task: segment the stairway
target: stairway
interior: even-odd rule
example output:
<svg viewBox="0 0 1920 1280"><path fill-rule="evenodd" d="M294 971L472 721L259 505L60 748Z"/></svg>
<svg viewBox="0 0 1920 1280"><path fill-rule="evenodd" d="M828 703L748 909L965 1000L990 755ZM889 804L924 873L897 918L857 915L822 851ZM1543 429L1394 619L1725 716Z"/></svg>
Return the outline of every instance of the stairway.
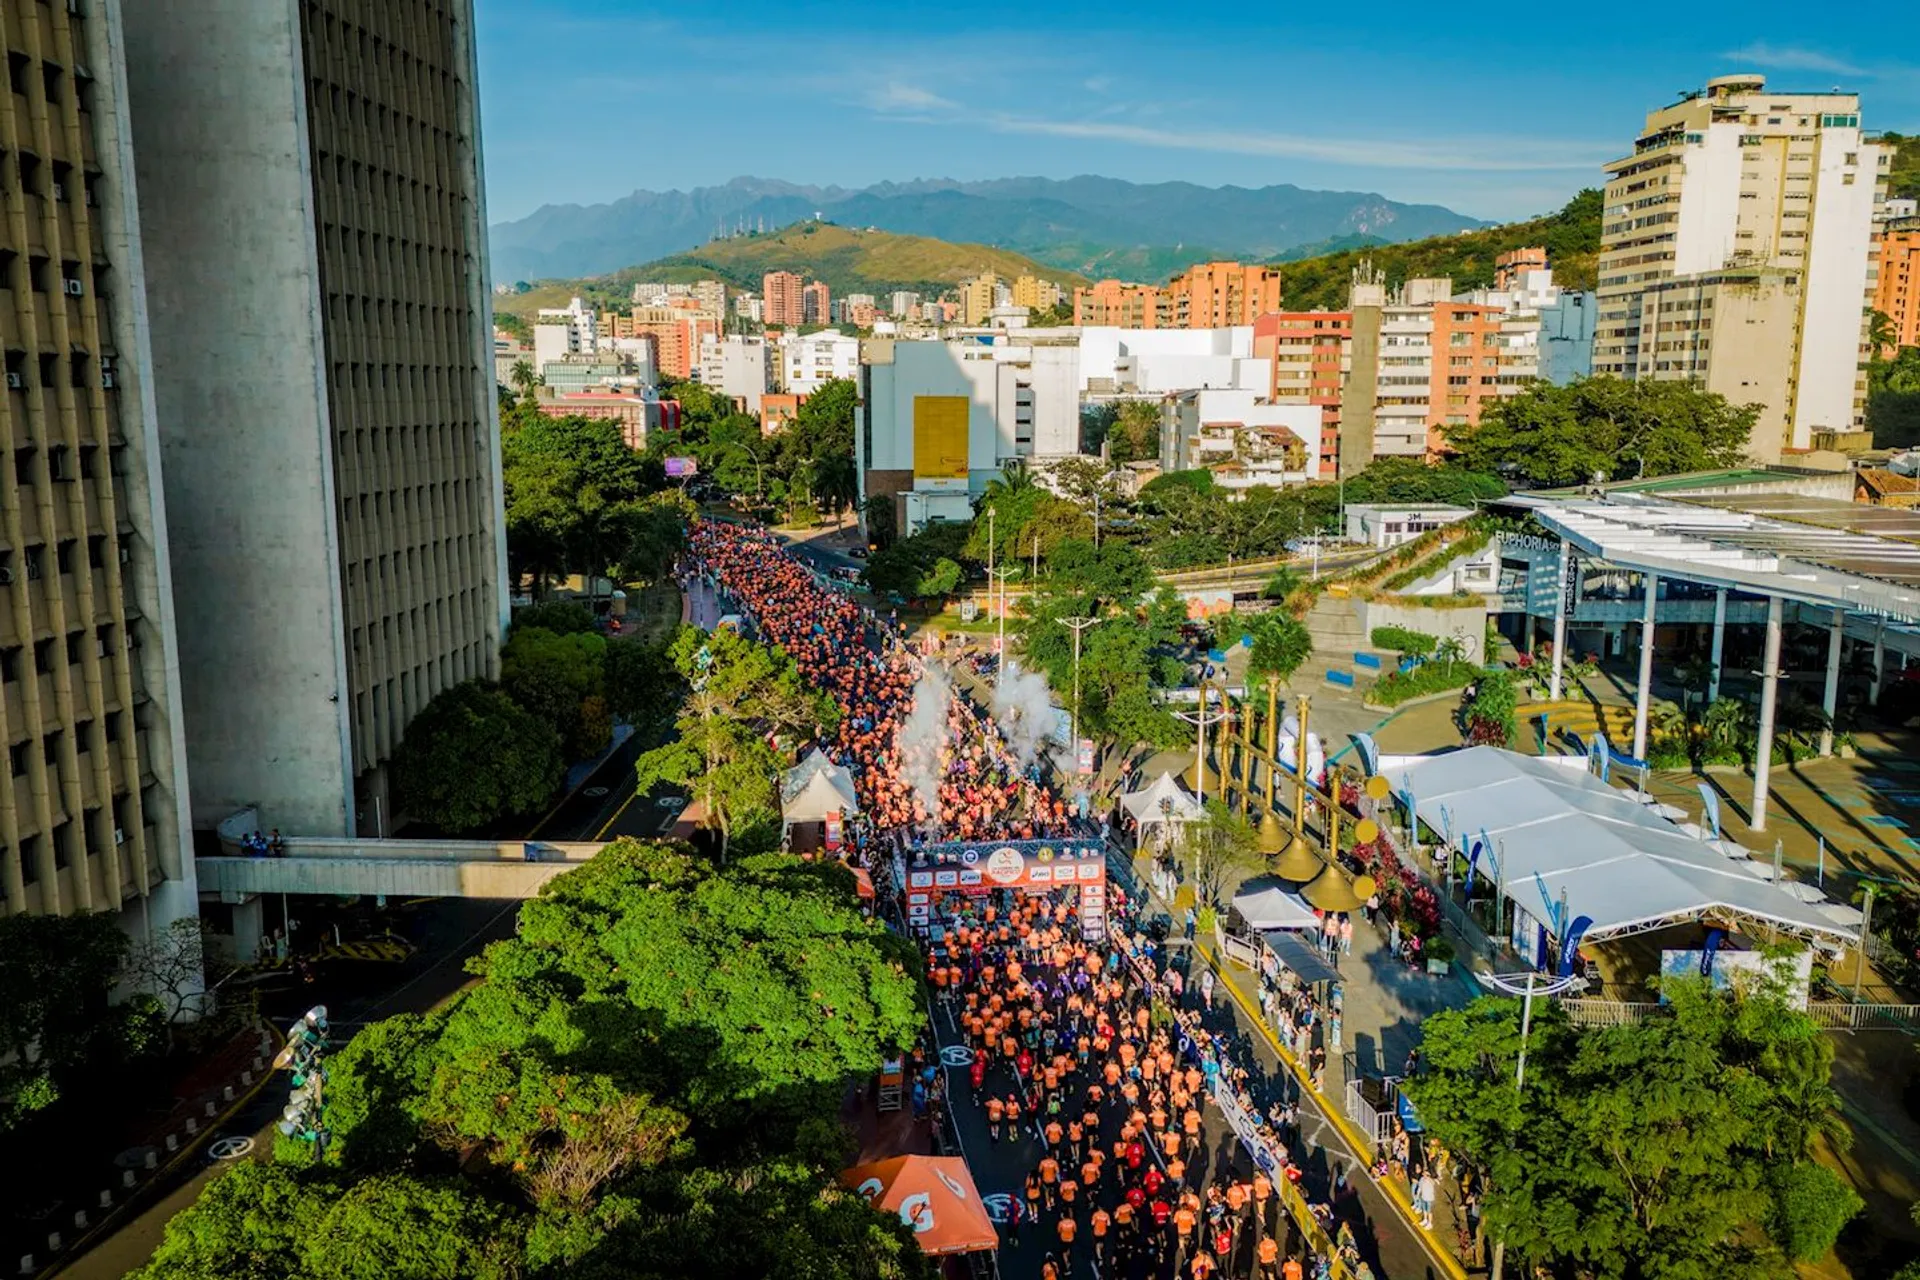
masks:
<svg viewBox="0 0 1920 1280"><path fill-rule="evenodd" d="M1357 617L1358 602L1330 595L1321 595L1304 620L1313 642L1314 652L1309 663L1323 671L1325 683L1346 689L1356 689L1397 665L1397 657L1374 650Z"/></svg>

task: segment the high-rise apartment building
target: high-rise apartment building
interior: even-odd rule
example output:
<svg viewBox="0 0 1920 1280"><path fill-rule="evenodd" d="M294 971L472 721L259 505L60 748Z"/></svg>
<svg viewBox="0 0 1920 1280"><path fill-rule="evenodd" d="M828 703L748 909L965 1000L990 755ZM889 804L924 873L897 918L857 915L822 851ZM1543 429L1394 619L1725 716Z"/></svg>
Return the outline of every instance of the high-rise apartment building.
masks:
<svg viewBox="0 0 1920 1280"><path fill-rule="evenodd" d="M891 296L888 314L899 319L905 319L913 316L917 318L918 310L921 304L921 294L910 291L894 291Z"/></svg>
<svg viewBox="0 0 1920 1280"><path fill-rule="evenodd" d="M802 325L826 325L832 322L830 287L823 281L813 281L806 284L802 290Z"/></svg>
<svg viewBox="0 0 1920 1280"><path fill-rule="evenodd" d="M1172 317L1170 298L1166 291L1151 285L1128 284L1117 280L1102 280L1089 287L1077 287L1074 292L1074 324L1083 327L1113 327L1125 329L1153 329L1171 327Z"/></svg>
<svg viewBox="0 0 1920 1280"><path fill-rule="evenodd" d="M1891 321L1894 347L1920 346L1920 217L1909 216L1885 221L1877 234L1878 262L1873 307Z"/></svg>
<svg viewBox="0 0 1920 1280"><path fill-rule="evenodd" d="M245 806L288 834L383 834L392 823L384 769L412 717L438 693L464 680L495 675L507 607L499 441L489 349L490 313L471 5L467 0L158 0L125 6L125 57L178 621L194 823L209 826Z"/></svg>
<svg viewBox="0 0 1920 1280"><path fill-rule="evenodd" d="M969 326L986 325L997 303L997 296L1001 283L995 274L987 272L965 281L959 287L962 323Z"/></svg>
<svg viewBox="0 0 1920 1280"><path fill-rule="evenodd" d="M677 379L685 379L691 376L698 365L703 341L709 337L717 337L721 332L722 320L699 309L664 306L634 307L631 312L631 336L647 339L652 345L654 367L660 374Z"/></svg>
<svg viewBox="0 0 1920 1280"><path fill-rule="evenodd" d="M789 272L770 272L763 276L762 320L769 326L797 326L804 323L804 302L802 294L805 282L800 275Z"/></svg>
<svg viewBox="0 0 1920 1280"><path fill-rule="evenodd" d="M1272 371L1267 400L1276 405L1310 404L1321 408L1321 422L1317 442L1323 474L1332 475L1337 465L1341 398L1346 378L1351 369L1352 312L1276 312L1261 317L1254 322L1254 356L1271 361Z"/></svg>
<svg viewBox="0 0 1920 1280"><path fill-rule="evenodd" d="M1261 316L1281 310L1281 276L1279 268L1220 261L1197 264L1174 276L1167 290L1174 328L1202 329L1252 325Z"/></svg>
<svg viewBox="0 0 1920 1280"><path fill-rule="evenodd" d="M0 96L0 201L0 336L5 342L5 384L0 393L0 735L7 747L10 781L0 792L0 914L123 910L133 927L157 927L197 912L166 507L150 367L146 300L117 5L7 4L0 22L11 92Z"/></svg>
<svg viewBox="0 0 1920 1280"><path fill-rule="evenodd" d="M1022 275L1014 281L1011 291L1011 301L1014 306L1023 307L1036 311L1050 311L1059 305L1062 298L1060 286L1053 281L1030 275Z"/></svg>
<svg viewBox="0 0 1920 1280"><path fill-rule="evenodd" d="M1771 92L1759 75L1729 75L1649 115L1630 155L1607 165L1593 371L1626 378L1685 379L1721 392L1733 401L1764 406L1750 446L1755 458L1776 460L1784 448L1807 448L1816 430L1847 431L1863 421L1863 355L1872 216L1883 191L1888 155L1862 135L1859 99L1848 93ZM1676 323L1675 305L1694 308L1693 324ZM1742 313L1738 328L1718 315L1726 305Z"/></svg>

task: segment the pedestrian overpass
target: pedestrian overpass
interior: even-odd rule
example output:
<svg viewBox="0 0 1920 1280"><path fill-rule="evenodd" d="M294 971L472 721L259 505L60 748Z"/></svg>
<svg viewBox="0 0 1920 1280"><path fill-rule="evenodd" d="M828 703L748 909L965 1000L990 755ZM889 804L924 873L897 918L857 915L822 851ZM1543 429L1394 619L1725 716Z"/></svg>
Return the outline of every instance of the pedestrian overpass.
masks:
<svg viewBox="0 0 1920 1280"><path fill-rule="evenodd" d="M222 855L196 858L199 890L236 902L260 894L347 896L386 896L390 898L451 897L514 899L536 896L548 881L589 860L606 845L598 842L420 840L287 837L284 856L248 856L222 833Z"/></svg>

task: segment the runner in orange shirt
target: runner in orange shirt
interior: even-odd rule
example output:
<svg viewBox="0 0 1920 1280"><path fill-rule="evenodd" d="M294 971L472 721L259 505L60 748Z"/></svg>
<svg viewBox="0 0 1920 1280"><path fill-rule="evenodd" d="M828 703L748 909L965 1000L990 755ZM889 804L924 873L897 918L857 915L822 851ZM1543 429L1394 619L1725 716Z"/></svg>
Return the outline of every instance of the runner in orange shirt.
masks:
<svg viewBox="0 0 1920 1280"><path fill-rule="evenodd" d="M1093 1258L1096 1266L1104 1273L1107 1263L1107 1240L1111 1219L1106 1210L1096 1207L1090 1219Z"/></svg>
<svg viewBox="0 0 1920 1280"><path fill-rule="evenodd" d="M1059 1166L1057 1161L1051 1155L1042 1157L1038 1165L1045 1207L1050 1211L1055 1207L1057 1194Z"/></svg>
<svg viewBox="0 0 1920 1280"><path fill-rule="evenodd" d="M1271 1236L1261 1238L1256 1249L1256 1280L1279 1280L1277 1265L1279 1248L1277 1241Z"/></svg>
<svg viewBox="0 0 1920 1280"><path fill-rule="evenodd" d="M1004 1103L997 1097L989 1096L985 1104L991 1141L997 1144L1000 1139L1000 1131L1005 1109Z"/></svg>
<svg viewBox="0 0 1920 1280"><path fill-rule="evenodd" d="M1059 1150L1064 1130L1057 1120L1047 1122L1044 1131L1045 1138L1050 1152Z"/></svg>

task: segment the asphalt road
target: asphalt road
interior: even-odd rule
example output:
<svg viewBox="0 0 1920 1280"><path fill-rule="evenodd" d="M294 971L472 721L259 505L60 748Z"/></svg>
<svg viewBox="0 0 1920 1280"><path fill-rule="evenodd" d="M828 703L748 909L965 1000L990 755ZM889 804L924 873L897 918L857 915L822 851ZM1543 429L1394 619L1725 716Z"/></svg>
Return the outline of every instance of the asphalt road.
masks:
<svg viewBox="0 0 1920 1280"><path fill-rule="evenodd" d="M512 935L519 900L440 899L398 910L396 923L421 948L401 965L327 965L312 986L263 999L263 1012L282 1029L314 1002L328 1005L336 1046L365 1023L398 1013L428 1011L474 981L464 970L464 962L492 942ZM251 1140L251 1147L234 1158L263 1158L271 1152L276 1124L290 1091L289 1075L278 1071L267 1078L263 1087L203 1143L201 1149L144 1189L137 1211L113 1232L92 1243L86 1252L70 1258L55 1274L75 1280L116 1280L146 1261L163 1236L167 1221L192 1204L224 1163L205 1154L216 1147L245 1146L221 1139Z"/></svg>

